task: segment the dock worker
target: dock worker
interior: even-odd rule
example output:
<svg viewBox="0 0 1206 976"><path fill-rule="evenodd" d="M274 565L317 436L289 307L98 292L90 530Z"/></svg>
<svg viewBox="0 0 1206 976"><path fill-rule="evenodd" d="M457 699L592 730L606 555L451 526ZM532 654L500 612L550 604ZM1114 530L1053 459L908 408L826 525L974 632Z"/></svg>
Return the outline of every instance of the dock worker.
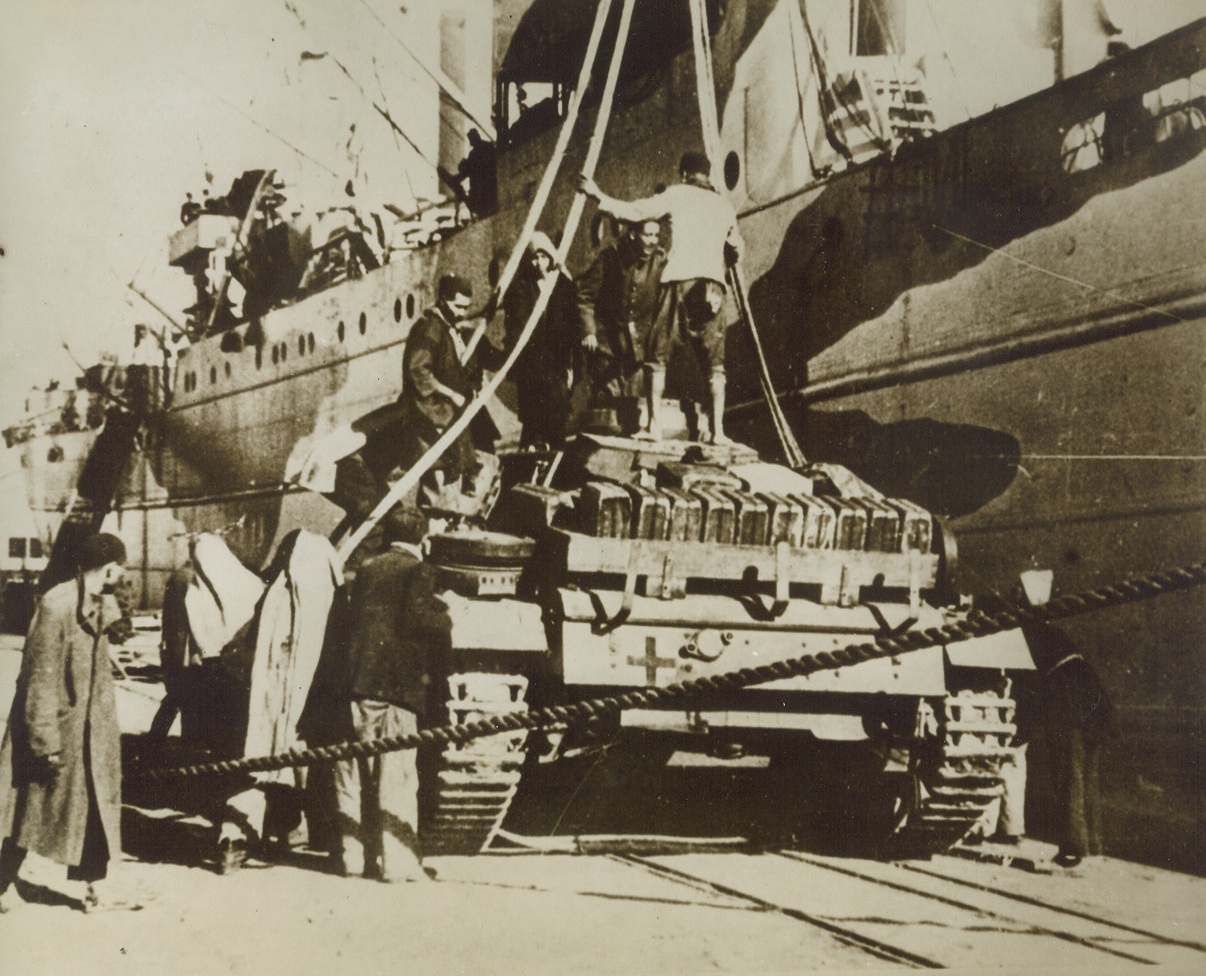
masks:
<svg viewBox="0 0 1206 976"><path fill-rule="evenodd" d="M660 245L661 223L651 219L629 225L621 237L601 249L588 269L577 280L577 290L583 349L587 360L596 406L612 402L618 397L635 396L641 365L653 361L646 351L657 311L659 290L667 253Z"/></svg>
<svg viewBox="0 0 1206 976"><path fill-rule="evenodd" d="M458 187L468 180L468 190L463 192L464 199L473 217L487 216L498 210L497 159L494 145L484 138L477 129L470 129L467 136L471 149L459 165L456 176Z"/></svg>
<svg viewBox="0 0 1206 976"><path fill-rule="evenodd" d="M1052 774L1055 838L1057 845L1056 864L1065 868L1077 867L1085 857L1101 853L1101 831L1099 773L1099 756L1112 725L1112 703L1097 672L1065 632L1045 622L1023 623L1022 629L1039 672L1033 702L1036 723L1044 742Z"/></svg>
<svg viewBox="0 0 1206 976"><path fill-rule="evenodd" d="M383 519L385 550L361 564L351 588L344 680L355 738L363 740L414 734L429 715L430 698L445 693L452 625L444 605L434 594L434 571L423 560L421 547L428 530L427 518L417 509L397 506ZM333 854L337 874L359 875L387 882L427 880L418 843L418 775L414 748L337 762L334 775L341 847Z"/></svg>
<svg viewBox="0 0 1206 976"><path fill-rule="evenodd" d="M4 912L22 903L15 883L28 851L67 866L68 879L84 883L82 908L140 907L120 900L101 881L107 877L109 861L121 852L121 748L107 630L121 618L113 591L122 575L127 552L121 538L105 533L86 538L79 547L76 576L43 594L26 640L15 695L0 754L0 907Z"/></svg>
<svg viewBox="0 0 1206 976"><path fill-rule="evenodd" d="M520 354L510 375L516 384L519 419L522 425L520 448L558 448L564 440L570 415L570 392L579 334L577 304L574 283L562 265L552 242L544 232L533 233L526 251L525 259L503 301L505 340L504 354L509 354L514 347L536 303L542 284L551 276L557 276L549 302L526 345ZM494 368L496 364L483 360L485 368Z"/></svg>
<svg viewBox="0 0 1206 976"><path fill-rule="evenodd" d="M402 466L407 469L417 462L462 411L474 394L474 373L463 361L465 348L457 327L467 316L472 299L472 288L468 281L454 274L444 274L438 285L436 306L426 310L412 328L407 340L403 360L403 389L399 402L403 409L403 435ZM472 479L477 470L476 451L471 433L466 428L432 469L441 476L441 484L451 484L458 479Z"/></svg>
<svg viewBox="0 0 1206 976"><path fill-rule="evenodd" d="M464 344L457 327L465 318L472 300L472 285L457 275L445 274L438 284L436 305L426 310L410 330L403 357L402 392L398 400L357 419L340 439L349 441L346 447L331 445L337 459L331 485L319 488L355 520L365 519L389 489L391 477L415 464L454 421L473 394L478 379L474 366L463 364ZM474 478L479 468L473 437L468 429L460 435L423 479L420 489L429 502L439 498L445 487L459 483L460 491L475 494Z"/></svg>
<svg viewBox="0 0 1206 976"><path fill-rule="evenodd" d="M605 195L591 177L581 176L579 190L598 201L600 209L622 220L634 222L668 218L671 238L660 288L658 314L647 348L651 362L646 435L655 439L661 435L661 405L666 386L666 368L675 345L684 345L697 356L708 373L708 405L711 422L711 439L716 443L729 443L723 428L725 401L725 324L721 316L725 296L726 265L737 262L742 244L732 203L710 183L711 163L705 154L692 151L682 155L679 168L680 182L650 197L626 202Z"/></svg>

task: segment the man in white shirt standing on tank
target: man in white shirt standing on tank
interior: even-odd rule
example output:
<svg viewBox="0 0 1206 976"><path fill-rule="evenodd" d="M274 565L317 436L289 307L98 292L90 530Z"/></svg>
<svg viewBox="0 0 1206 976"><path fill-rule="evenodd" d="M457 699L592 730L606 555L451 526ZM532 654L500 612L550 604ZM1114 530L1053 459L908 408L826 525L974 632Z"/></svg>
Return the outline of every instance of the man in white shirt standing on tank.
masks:
<svg viewBox="0 0 1206 976"><path fill-rule="evenodd" d="M713 443L729 443L722 426L725 403L725 324L722 313L726 288L726 265L737 262L742 244L735 211L729 200L710 183L711 161L701 152L687 152L680 158L680 182L648 198L625 202L605 195L591 177L581 176L579 187L584 194L598 201L599 207L619 219L635 223L668 218L671 238L659 295L657 315L643 354L649 371L647 436L655 439L661 435L660 409L666 382L666 367L675 344L692 345L709 375L711 434Z"/></svg>

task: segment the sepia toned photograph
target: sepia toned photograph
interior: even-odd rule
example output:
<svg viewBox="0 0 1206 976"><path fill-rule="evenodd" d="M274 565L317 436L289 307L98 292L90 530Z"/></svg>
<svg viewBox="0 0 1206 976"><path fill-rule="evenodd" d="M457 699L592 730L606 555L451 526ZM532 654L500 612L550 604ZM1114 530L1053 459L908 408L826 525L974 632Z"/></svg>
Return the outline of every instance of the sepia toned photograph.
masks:
<svg viewBox="0 0 1206 976"><path fill-rule="evenodd" d="M0 970L22 976L263 974L763 974L904 971L1095 973L1206 968L1206 338L1206 6L1199 0L2 0L0 88Z"/></svg>

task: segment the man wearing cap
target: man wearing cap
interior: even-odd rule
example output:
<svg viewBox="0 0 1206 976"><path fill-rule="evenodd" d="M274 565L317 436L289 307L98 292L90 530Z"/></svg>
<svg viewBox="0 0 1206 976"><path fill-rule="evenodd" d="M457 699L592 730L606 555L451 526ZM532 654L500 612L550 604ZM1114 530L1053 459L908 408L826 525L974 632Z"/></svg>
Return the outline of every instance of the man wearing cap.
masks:
<svg viewBox="0 0 1206 976"><path fill-rule="evenodd" d="M429 711L429 694L446 696L447 660L451 644L451 623L444 605L434 595L434 572L423 560L421 546L428 529L426 517L417 509L402 507L393 509L383 520L385 551L361 564L353 584L348 608L349 630L345 644L346 662L339 670L355 736L364 740L414 734ZM418 843L418 781L415 749L338 762L334 774L341 848L334 855L338 873L359 874L388 882L425 880Z"/></svg>
<svg viewBox="0 0 1206 976"><path fill-rule="evenodd" d="M582 346L587 356L596 402L601 403L619 396L635 395L634 384L640 365L644 360L644 349L656 316L661 278L667 255L660 246L661 224L651 219L628 227L621 237L600 249L587 271L577 279L577 292L582 331Z"/></svg>
<svg viewBox="0 0 1206 976"><path fill-rule="evenodd" d="M722 318L727 264L736 263L742 245L732 204L710 182L711 163L704 153L687 152L680 158L680 182L648 198L625 202L605 195L591 177L581 177L579 187L582 192L598 201L600 209L629 222L668 218L671 238L659 293L658 315L643 352L649 371L649 422L646 431L651 438L660 436L659 408L665 391L666 367L675 345L687 345L708 369L712 439L717 443L729 442L722 427L725 404L725 325Z"/></svg>
<svg viewBox="0 0 1206 976"><path fill-rule="evenodd" d="M578 337L577 305L574 284L563 267L552 242L544 232L536 231L529 242L524 261L503 301L506 354L514 348L535 306L543 283L551 276L556 278L548 304L510 374L516 385L519 417L522 427L520 446L558 448L564 439L570 414L570 389Z"/></svg>
<svg viewBox="0 0 1206 976"><path fill-rule="evenodd" d="M14 700L0 753L0 833L4 838L0 858L0 909L8 910L21 902L14 883L28 850L68 867L68 879L85 882L84 909L120 904L98 891L97 883L106 877L108 862L121 852L121 752L107 631L121 616L112 592L122 573L127 551L115 535L101 534L86 539L79 549L77 577L54 587L43 595L26 640Z"/></svg>

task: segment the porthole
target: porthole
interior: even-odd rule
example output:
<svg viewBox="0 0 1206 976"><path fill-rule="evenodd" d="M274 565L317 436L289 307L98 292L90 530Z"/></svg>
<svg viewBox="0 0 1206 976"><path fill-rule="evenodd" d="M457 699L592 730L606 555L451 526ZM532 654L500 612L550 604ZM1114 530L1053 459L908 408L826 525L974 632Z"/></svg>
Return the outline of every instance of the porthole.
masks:
<svg viewBox="0 0 1206 976"><path fill-rule="evenodd" d="M359 331L361 335L365 335L367 328L367 316L363 311L359 317Z"/></svg>
<svg viewBox="0 0 1206 976"><path fill-rule="evenodd" d="M48 463L56 463L62 460L64 456L64 451L60 446L54 445L49 450L47 456Z"/></svg>
<svg viewBox="0 0 1206 976"><path fill-rule="evenodd" d="M278 346L274 345L272 349L272 361L274 365L278 363L280 355L279 348Z"/></svg>
<svg viewBox="0 0 1206 976"><path fill-rule="evenodd" d="M341 320L338 324L337 329L337 333L338 341L342 343L345 338L345 323Z"/></svg>
<svg viewBox="0 0 1206 976"><path fill-rule="evenodd" d="M741 173L741 166L738 154L734 151L730 151L726 156L724 161L723 168L725 184L729 191L733 191L737 186Z"/></svg>
<svg viewBox="0 0 1206 976"><path fill-rule="evenodd" d="M308 335L307 339L308 345L308 349L310 353L314 352L316 344L314 335L312 333Z"/></svg>
<svg viewBox="0 0 1206 976"><path fill-rule="evenodd" d="M400 323L402 316L402 302L400 298L395 300L393 307L393 314L395 322Z"/></svg>
<svg viewBox="0 0 1206 976"><path fill-rule="evenodd" d="M413 293L408 293L406 299L406 315L408 319L413 319L415 316L416 301Z"/></svg>
<svg viewBox="0 0 1206 976"><path fill-rule="evenodd" d="M304 355L306 352L306 340L304 336L300 336L298 342L298 349L299 355Z"/></svg>
<svg viewBox="0 0 1206 976"><path fill-rule="evenodd" d="M217 371L216 366L211 366L210 371L210 380L211 386L217 382Z"/></svg>
<svg viewBox="0 0 1206 976"><path fill-rule="evenodd" d="M283 364L287 360L288 352L288 347L287 343L282 342L280 346L280 359Z"/></svg>
<svg viewBox="0 0 1206 976"><path fill-rule="evenodd" d="M230 378L232 374L232 368L230 362L226 361L224 364L224 372L226 377Z"/></svg>
<svg viewBox="0 0 1206 976"><path fill-rule="evenodd" d="M263 356L262 346L257 346L256 350L255 361L256 369L258 370L262 368Z"/></svg>

